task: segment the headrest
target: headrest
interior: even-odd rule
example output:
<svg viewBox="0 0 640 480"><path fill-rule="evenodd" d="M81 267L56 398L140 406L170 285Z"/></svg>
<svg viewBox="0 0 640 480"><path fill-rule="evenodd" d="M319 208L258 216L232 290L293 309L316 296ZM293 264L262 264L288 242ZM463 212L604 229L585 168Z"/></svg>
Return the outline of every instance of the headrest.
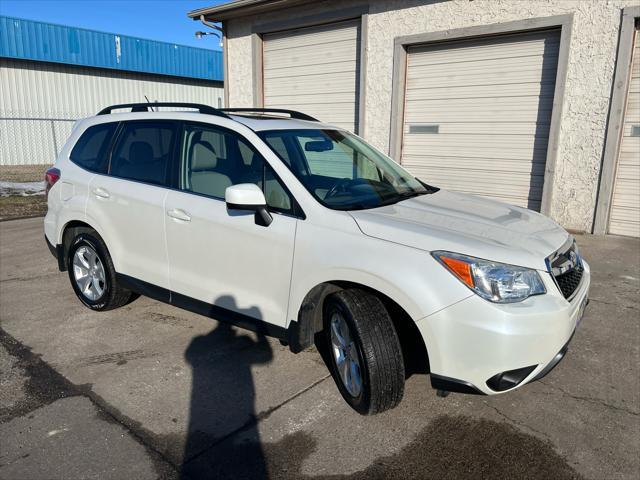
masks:
<svg viewBox="0 0 640 480"><path fill-rule="evenodd" d="M152 147L146 142L142 141L137 141L131 143L129 151L129 162L134 163L149 163L155 160Z"/></svg>
<svg viewBox="0 0 640 480"><path fill-rule="evenodd" d="M194 143L191 148L191 171L206 170L212 170L216 168L217 164L217 158L215 150L209 142L201 141L200 142Z"/></svg>

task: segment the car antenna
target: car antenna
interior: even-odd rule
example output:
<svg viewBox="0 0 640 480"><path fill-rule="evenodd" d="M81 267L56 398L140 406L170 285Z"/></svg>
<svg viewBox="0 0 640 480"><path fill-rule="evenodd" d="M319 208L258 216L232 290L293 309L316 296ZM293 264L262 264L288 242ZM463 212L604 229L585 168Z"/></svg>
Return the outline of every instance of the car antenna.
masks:
<svg viewBox="0 0 640 480"><path fill-rule="evenodd" d="M152 101L151 103L150 101L146 95L144 95L144 97L149 104L152 105ZM150 110L155 112L155 109L154 111L153 106L149 107L152 109Z"/></svg>

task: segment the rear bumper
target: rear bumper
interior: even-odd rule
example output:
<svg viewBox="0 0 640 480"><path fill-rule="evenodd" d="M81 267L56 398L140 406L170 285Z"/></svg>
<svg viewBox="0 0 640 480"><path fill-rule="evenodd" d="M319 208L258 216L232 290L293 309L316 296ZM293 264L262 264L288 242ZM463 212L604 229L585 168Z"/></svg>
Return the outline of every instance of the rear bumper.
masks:
<svg viewBox="0 0 640 480"><path fill-rule="evenodd" d="M491 395L509 391L546 376L562 359L568 350L568 346L587 301L590 283L590 271L586 262L583 280L574 298L569 302L562 296L550 275L544 279L548 294L528 298L520 303L502 305L492 304L475 295L416 322L427 348L432 375L431 382L433 387L440 390Z"/></svg>

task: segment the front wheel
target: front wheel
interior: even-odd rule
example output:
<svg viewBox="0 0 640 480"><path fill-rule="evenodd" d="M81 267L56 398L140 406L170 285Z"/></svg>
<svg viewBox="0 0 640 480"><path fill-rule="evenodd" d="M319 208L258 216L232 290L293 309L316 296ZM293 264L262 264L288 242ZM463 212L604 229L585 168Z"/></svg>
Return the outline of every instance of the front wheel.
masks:
<svg viewBox="0 0 640 480"><path fill-rule="evenodd" d="M137 295L119 285L116 280L116 273L111 258L104 242L96 232L79 233L72 241L67 256L67 265L70 279L73 289L82 303L93 310L102 311L110 310L124 305L135 299Z"/></svg>
<svg viewBox="0 0 640 480"><path fill-rule="evenodd" d="M370 415L382 412L398 405L403 396L405 376L402 352L398 337L389 314L380 299L371 293L358 289L348 289L337 292L326 299L324 307L324 330L329 352L331 372L340 392L349 405L362 415Z"/></svg>

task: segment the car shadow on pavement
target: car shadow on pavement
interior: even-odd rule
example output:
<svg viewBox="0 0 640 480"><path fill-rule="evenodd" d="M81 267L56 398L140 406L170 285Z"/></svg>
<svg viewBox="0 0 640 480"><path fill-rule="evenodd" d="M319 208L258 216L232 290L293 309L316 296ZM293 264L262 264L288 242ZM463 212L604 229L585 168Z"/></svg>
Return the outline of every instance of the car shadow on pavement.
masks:
<svg viewBox="0 0 640 480"><path fill-rule="evenodd" d="M185 357L192 370L192 388L188 426L180 474L182 479L211 478L267 478L266 466L257 428L255 400L256 395L251 366L269 364L273 358L273 351L266 337L262 334L248 332L221 322L206 335L195 337L185 351ZM212 448L239 431L255 440L234 451ZM259 309L255 307L240 311L254 318L262 318ZM234 298L224 297L225 303L235 304Z"/></svg>

